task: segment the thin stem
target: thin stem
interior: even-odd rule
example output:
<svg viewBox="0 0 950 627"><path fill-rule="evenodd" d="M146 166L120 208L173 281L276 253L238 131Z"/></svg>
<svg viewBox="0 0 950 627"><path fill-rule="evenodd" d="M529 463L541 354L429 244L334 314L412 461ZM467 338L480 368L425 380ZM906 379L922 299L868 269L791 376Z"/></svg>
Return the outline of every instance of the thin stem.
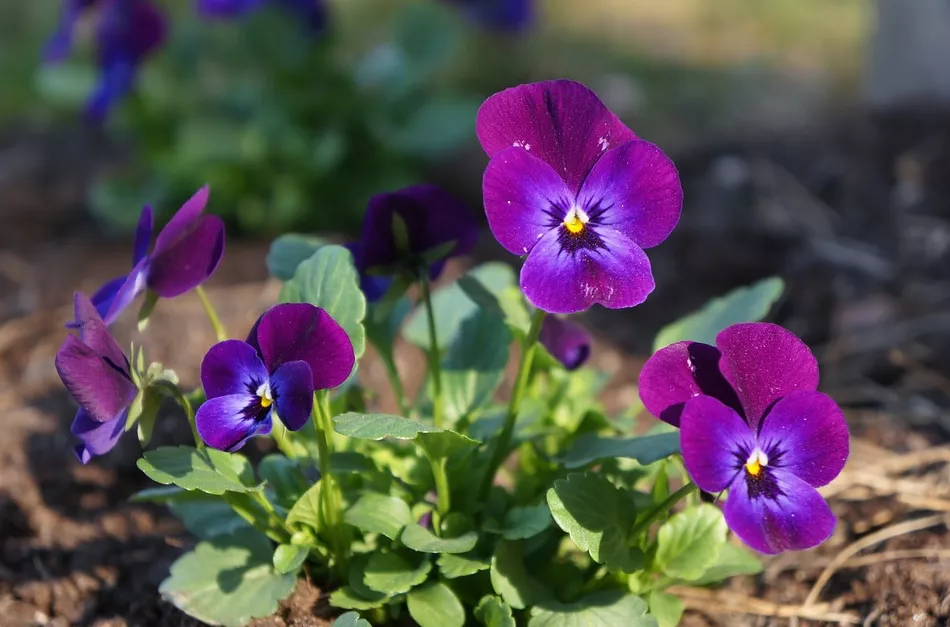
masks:
<svg viewBox="0 0 950 627"><path fill-rule="evenodd" d="M428 351L429 371L432 380L433 394L433 424L438 428L442 427L444 409L442 395L441 367L440 362L441 357L438 342L434 311L432 304L430 286L427 272L422 272L420 283L422 297L427 314L429 341L430 346Z"/></svg>
<svg viewBox="0 0 950 627"><path fill-rule="evenodd" d="M536 346L545 315L544 311L537 309L534 314L528 333L523 345L520 363L502 431L495 443L493 452L479 491L480 501L485 503L491 489L495 475L506 457L512 440L515 425L523 397L529 381Z"/></svg>
<svg viewBox="0 0 950 627"><path fill-rule="evenodd" d="M437 495L437 505L439 513L444 516L450 511L451 505L451 497L446 470L446 459L431 462Z"/></svg>
<svg viewBox="0 0 950 627"><path fill-rule="evenodd" d="M289 437L288 430L279 421L275 421L272 431L271 436L280 451L288 458L293 459L297 458L297 453L293 443Z"/></svg>
<svg viewBox="0 0 950 627"><path fill-rule="evenodd" d="M342 575L346 572L345 567L347 546L339 537L340 508L341 504L334 480L331 474L330 463L330 457L333 445L332 438L332 422L330 414L328 393L322 389L314 394L313 418L317 433L317 439L322 488L320 492L324 518L326 524L329 543L333 550L338 570Z"/></svg>
<svg viewBox="0 0 950 627"><path fill-rule="evenodd" d="M200 300L207 316L214 330L218 342L230 339L214 307L201 285L194 287L194 291Z"/></svg>
<svg viewBox="0 0 950 627"><path fill-rule="evenodd" d="M178 386L170 381L164 380L153 381L152 386L171 397L178 403L185 413L186 418L193 436L196 448L203 450L207 447L197 431L194 408L190 397L194 395L194 391L191 395L184 394Z"/></svg>
<svg viewBox="0 0 950 627"><path fill-rule="evenodd" d="M651 525L667 513L682 499L696 490L697 486L693 482L688 482L675 492L671 494L661 503L652 510L633 527L628 535L628 539L634 540Z"/></svg>
<svg viewBox="0 0 950 627"><path fill-rule="evenodd" d="M405 417L409 417L410 410L403 385L394 358L386 357L382 357L382 359L388 380L390 384L399 407L400 415Z"/></svg>

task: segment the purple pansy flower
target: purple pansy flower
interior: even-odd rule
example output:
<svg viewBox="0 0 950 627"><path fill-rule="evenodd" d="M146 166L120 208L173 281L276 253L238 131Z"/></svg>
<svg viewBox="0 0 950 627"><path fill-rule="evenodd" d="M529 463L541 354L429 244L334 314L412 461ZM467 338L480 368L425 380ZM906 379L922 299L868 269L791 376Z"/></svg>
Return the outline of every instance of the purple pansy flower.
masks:
<svg viewBox="0 0 950 627"><path fill-rule="evenodd" d="M590 355L592 342L591 336L582 326L567 320L547 315L543 321L538 341L569 371L575 370L585 363Z"/></svg>
<svg viewBox="0 0 950 627"><path fill-rule="evenodd" d="M429 278L433 280L439 276L447 258L466 254L473 249L477 241L478 227L474 217L467 207L442 189L433 185L414 185L397 191L380 194L370 198L365 216L362 237L352 248L360 275L407 272L413 275L427 265Z"/></svg>
<svg viewBox="0 0 950 627"><path fill-rule="evenodd" d="M477 133L482 146L491 159L483 177L483 195L489 225L498 241L511 253L527 256L521 271L520 284L531 304L550 313L575 313L598 303L611 309L640 305L654 288L650 263L643 249L658 245L669 235L679 219L683 194L675 166L658 147L639 139L586 87L574 81L558 80L518 86L493 95L481 106L477 118Z"/></svg>
<svg viewBox="0 0 950 627"><path fill-rule="evenodd" d="M101 455L112 449L125 429L129 408L139 391L130 373L130 364L88 297L77 292L74 296L74 314L79 336L69 335L58 350L55 360L55 367L64 384L80 406L72 424L71 431L81 442L74 447L77 456L84 465L94 456Z"/></svg>
<svg viewBox="0 0 950 627"><path fill-rule="evenodd" d="M521 31L529 26L533 17L533 0L447 0L452 4L458 7L467 17L488 29L503 31Z"/></svg>
<svg viewBox="0 0 950 627"><path fill-rule="evenodd" d="M59 26L47 45L45 55L47 61L57 61L66 57L71 51L73 34L76 24L85 12L94 8L97 12L96 42L97 46L97 58L101 73L99 84L87 103L86 110L87 116L94 120L101 120L106 116L113 103L131 91L134 85L136 71L145 58L159 47L165 39L167 29L165 15L149 0L65 0Z"/></svg>
<svg viewBox="0 0 950 627"><path fill-rule="evenodd" d="M250 437L271 433L275 408L282 423L289 429L295 431L303 427L310 417L314 391L336 387L343 383L353 370L355 357L352 345L345 331L326 311L306 303L288 303L272 307L255 322L246 341L227 340L212 346L201 363L201 380L208 400L197 410L196 419L197 432L207 444L218 449L232 451L240 449Z"/></svg>
<svg viewBox="0 0 950 627"><path fill-rule="evenodd" d="M238 17L258 8L269 1L281 7L302 21L312 32L320 32L325 28L328 17L325 0L195 0L198 13L206 17L217 18L233 18Z"/></svg>
<svg viewBox="0 0 950 627"><path fill-rule="evenodd" d="M645 365L639 380L641 398L649 412L680 428L683 460L690 475L699 488L710 493L730 489L723 513L730 528L750 547L768 554L814 547L830 537L836 523L834 514L816 489L832 481L844 467L849 451L849 433L842 411L831 398L817 391L819 370L814 356L799 338L776 324L746 323L730 326L717 336L715 347L695 342L679 342L657 352Z"/></svg>
<svg viewBox="0 0 950 627"><path fill-rule="evenodd" d="M345 245L352 255L354 260L354 264L359 274L360 280L360 288L369 302L375 302L382 298L389 289L393 281L391 277L378 275L369 274L366 269L364 261L364 247L362 242L358 240Z"/></svg>
<svg viewBox="0 0 950 627"><path fill-rule="evenodd" d="M162 298L174 298L197 287L212 274L223 256L225 241L224 223L219 216L203 215L210 191L206 185L184 203L158 235L152 250L148 252L153 226L152 209L144 206L136 229L132 270L129 274L115 278L104 285L93 295L92 301L107 324L111 324L139 293L147 288Z"/></svg>

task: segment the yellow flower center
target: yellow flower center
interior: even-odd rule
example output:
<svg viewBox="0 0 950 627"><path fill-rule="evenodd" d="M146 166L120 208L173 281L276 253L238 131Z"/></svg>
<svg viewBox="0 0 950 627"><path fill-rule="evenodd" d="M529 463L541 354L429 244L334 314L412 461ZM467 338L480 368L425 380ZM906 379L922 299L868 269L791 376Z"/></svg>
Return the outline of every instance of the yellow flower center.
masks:
<svg viewBox="0 0 950 627"><path fill-rule="evenodd" d="M563 224L566 230L573 235L576 235L580 233L584 230L589 218L583 210L575 207L571 209L565 217Z"/></svg>
<svg viewBox="0 0 950 627"><path fill-rule="evenodd" d="M755 450L749 457L745 464L745 468L749 475L756 477L761 473L763 467L768 466L768 457L761 451Z"/></svg>
<svg viewBox="0 0 950 627"><path fill-rule="evenodd" d="M266 397L261 397L260 401L261 407L266 409L267 408L273 403L273 399Z"/></svg>
<svg viewBox="0 0 950 627"><path fill-rule="evenodd" d="M256 393L260 400L260 404L263 409L269 408L273 403L272 393L268 383L264 383L259 386Z"/></svg>

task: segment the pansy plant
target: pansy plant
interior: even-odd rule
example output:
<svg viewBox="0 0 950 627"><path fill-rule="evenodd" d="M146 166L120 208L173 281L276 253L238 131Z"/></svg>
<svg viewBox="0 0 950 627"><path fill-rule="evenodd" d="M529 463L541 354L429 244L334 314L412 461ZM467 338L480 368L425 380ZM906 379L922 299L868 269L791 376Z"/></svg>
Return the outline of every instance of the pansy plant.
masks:
<svg viewBox="0 0 950 627"><path fill-rule="evenodd" d="M833 534L836 518L817 490L838 476L848 456L848 430L840 407L818 390L818 364L803 342L779 326L759 322L779 293L771 287L731 296L660 333L672 342L646 361L638 390L654 428L636 437L637 411L612 416L596 398L610 378L589 365L594 343L578 314L597 304L612 309L635 306L655 287L645 250L666 240L679 218L682 194L675 167L659 148L635 136L586 86L565 80L514 87L488 98L478 115L478 137L490 158L483 179L487 227L505 249L525 258L519 279L509 265L493 262L462 270L481 230L474 211L439 187L422 183L371 197L360 237L340 246L298 236L278 239L270 256L284 283L278 303L263 307L247 335L231 337L201 286L218 265L224 246L223 223L203 211L209 195L205 187L183 206L150 246L152 215L145 209L136 235L133 269L89 297L77 293L72 331L56 356L56 369L79 405L72 429L82 463L111 450L134 424L144 447L162 397L178 402L192 432L193 444L146 449L137 467L163 487L142 492L135 499L165 502L202 541L176 561L160 592L186 614L213 624L240 625L274 612L302 576L319 582L342 625L389 624L408 618L423 627L575 625L673 627L683 612L674 585L707 583L760 570L754 554L728 539L728 530L759 554L813 548ZM127 357L108 329L139 293L168 298L196 290L216 334L191 389L134 347ZM403 381L402 340L425 351L427 368L412 387ZM205 11L236 14L259 3L204 3ZM384 371L392 389L371 383ZM363 357L367 339L377 350Z"/></svg>

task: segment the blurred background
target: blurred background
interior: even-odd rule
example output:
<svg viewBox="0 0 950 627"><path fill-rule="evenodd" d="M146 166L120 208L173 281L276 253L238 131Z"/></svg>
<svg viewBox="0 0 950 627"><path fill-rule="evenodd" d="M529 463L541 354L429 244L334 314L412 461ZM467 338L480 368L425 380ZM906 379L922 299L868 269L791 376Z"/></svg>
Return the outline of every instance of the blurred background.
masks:
<svg viewBox="0 0 950 627"><path fill-rule="evenodd" d="M806 338L823 364L823 387L858 416L852 422L871 458L944 444L950 431L950 25L949 0L510 0L520 10L506 14L509 0L328 0L326 16L316 24L301 17L298 0L267 0L237 16L210 18L195 10L200 0L153 0L168 20L164 41L137 61L133 88L96 119L87 107L100 82L96 8L76 22L71 50L52 63L43 59L63 14L60 0L0 0L0 408L10 432L0 445L0 561L27 575L0 571L0 605L93 625L99 615L133 616L148 625L185 625L157 600L153 582L174 555L161 540L167 520L149 510L116 505L141 483L134 468L135 451L63 473L71 411L51 365L73 290L92 290L128 266L131 229L144 203L153 204L161 222L203 183L211 184L210 209L228 221L228 249L211 287L234 328L245 328L277 292L267 280L263 257L273 236L290 231L353 238L370 195L420 181L441 183L481 214L480 179L486 162L474 135L474 113L485 97L512 84L567 77L586 83L640 136L659 145L678 163L686 195L682 221L668 241L650 252L658 288L645 305L622 313L595 309L581 319L597 332L596 365L618 375L609 404L617 410L636 402L635 376L660 326L735 287L778 274L788 290L771 318ZM947 572L896 569L832 584L849 606L878 612L881 626L950 618ZM196 302L184 298L159 305L150 356L174 364L185 380L194 380L195 367L210 339ZM861 501L842 510L858 527L898 517L903 508L887 490L870 510ZM776 602L802 597L800 578L775 585L785 571L777 570L765 593ZM486 232L470 264L495 258L515 263ZM146 600L130 609L126 593L103 593L117 581ZM144 552L130 564L109 557L131 543ZM935 531L910 547L946 545L946 533ZM112 573L94 585L75 578L101 567ZM943 469L936 484L918 481L931 495L948 491ZM100 542L75 558L76 537ZM127 520L146 510L145 532ZM124 511L111 531L101 520ZM132 565L158 564L137 574Z"/></svg>

